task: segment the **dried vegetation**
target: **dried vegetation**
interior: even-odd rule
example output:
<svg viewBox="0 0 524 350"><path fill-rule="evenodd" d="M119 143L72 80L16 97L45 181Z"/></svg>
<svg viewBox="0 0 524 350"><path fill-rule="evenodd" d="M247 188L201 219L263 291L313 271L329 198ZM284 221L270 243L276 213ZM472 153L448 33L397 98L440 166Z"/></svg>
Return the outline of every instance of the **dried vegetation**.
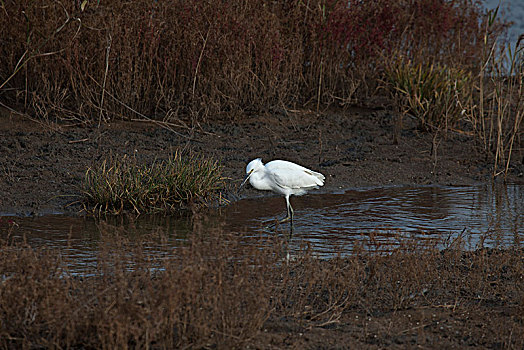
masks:
<svg viewBox="0 0 524 350"><path fill-rule="evenodd" d="M300 105L309 102L324 105L337 102L342 104L362 101L375 93L387 63L396 55L408 57L416 63L425 62L475 69L481 65L485 17L480 5L470 1L445 2L440 0L355 2L314 0L305 2L237 1L187 1L169 2L159 1L107 2L85 1L81 8L77 2L33 1L4 1L0 24L9 31L3 39L0 74L3 100L14 106L31 111L42 118L89 122L119 118L135 118L144 115L171 120L184 115L195 116L199 121L214 118L214 114L233 110L254 111ZM489 27L489 34L500 32L496 23ZM490 35L488 45L494 42Z"/></svg>
<svg viewBox="0 0 524 350"><path fill-rule="evenodd" d="M5 348L192 348L226 348L252 346L259 348L270 348L279 342L283 333L290 338L323 328L319 343L334 338L336 343L364 347L381 347L411 345L519 349L524 345L524 262L521 248L463 250L465 242L458 238L441 250L426 246L411 238L404 239L389 253L375 254L372 241L356 249L353 256L318 260L307 247L286 258L286 242L277 236L249 238L242 234L229 234L216 229L205 232L201 219L195 221L194 233L184 245L175 249L165 244L169 237L160 231L147 236L137 234L100 222L99 254L89 273L73 275L60 251L31 247L16 235L16 224L2 223L0 266L0 347Z"/></svg>
<svg viewBox="0 0 524 350"><path fill-rule="evenodd" d="M409 115L420 120L423 127L437 133L453 129L475 136L485 151L494 156L494 174L508 169L512 152L520 147L522 134L523 49L521 44L511 48L500 48L496 41L506 26L496 11L486 12L479 1L409 0L388 0L353 2L333 0L290 1L154 1L144 0L128 2L66 1L2 1L0 25L5 30L0 47L0 103L12 109L48 122L58 121L79 124L100 124L114 119L151 120L193 127L204 121L308 107L320 112L328 106L375 105L377 100L388 99L401 115Z"/></svg>

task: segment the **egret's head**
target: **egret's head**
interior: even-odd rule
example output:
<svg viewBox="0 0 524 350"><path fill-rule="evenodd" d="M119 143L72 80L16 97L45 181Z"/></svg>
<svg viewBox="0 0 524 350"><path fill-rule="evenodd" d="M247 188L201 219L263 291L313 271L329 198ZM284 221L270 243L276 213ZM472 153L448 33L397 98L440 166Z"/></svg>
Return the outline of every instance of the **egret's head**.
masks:
<svg viewBox="0 0 524 350"><path fill-rule="evenodd" d="M264 163L263 165L261 158L258 158L253 160L249 163L248 164L246 168L246 174L248 175L254 172L263 167L264 167Z"/></svg>
<svg viewBox="0 0 524 350"><path fill-rule="evenodd" d="M261 158L258 158L253 160L249 163L248 164L246 168L246 176L244 180L240 186L239 189L246 183L252 174L261 168L265 167L264 166L262 162Z"/></svg>

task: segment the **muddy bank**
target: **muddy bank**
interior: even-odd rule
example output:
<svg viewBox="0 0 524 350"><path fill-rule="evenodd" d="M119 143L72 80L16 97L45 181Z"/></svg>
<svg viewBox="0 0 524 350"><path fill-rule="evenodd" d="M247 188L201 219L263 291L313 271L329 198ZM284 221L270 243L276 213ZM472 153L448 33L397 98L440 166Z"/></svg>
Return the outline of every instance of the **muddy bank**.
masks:
<svg viewBox="0 0 524 350"><path fill-rule="evenodd" d="M306 111L276 115L231 119L195 126L162 126L147 122L116 122L99 127L82 127L59 124L45 124L2 112L0 118L0 210L2 214L31 215L54 213L78 213L81 208L78 203L80 189L86 169L110 154L133 157L144 162L166 158L177 149L189 149L219 159L233 189L241 182L247 161L260 156L264 162L277 158L290 160L322 172L328 178L322 191L331 192L342 188L410 184L435 184L460 185L491 181L492 168L491 163L468 136L453 131L434 142L432 135L420 132L414 122L406 121L399 144L392 142L394 120L391 114L383 110L354 109L342 112L327 112L321 115ZM508 179L512 182L524 183L521 150L516 150ZM256 194L254 190L248 189L240 195L249 196ZM437 145L436 157L432 150Z"/></svg>

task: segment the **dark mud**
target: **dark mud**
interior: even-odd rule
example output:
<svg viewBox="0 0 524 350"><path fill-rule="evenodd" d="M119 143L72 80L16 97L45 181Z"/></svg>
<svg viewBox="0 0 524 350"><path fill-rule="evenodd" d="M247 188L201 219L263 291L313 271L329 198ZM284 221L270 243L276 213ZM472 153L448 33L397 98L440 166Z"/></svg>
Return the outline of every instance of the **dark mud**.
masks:
<svg viewBox="0 0 524 350"><path fill-rule="evenodd" d="M431 134L420 132L414 123L406 122L398 145L393 142L393 117L386 110L356 110L318 115L307 111L277 115L236 118L205 124L167 127L148 122L116 122L98 127L81 127L37 122L3 112L0 119L0 212L19 215L37 215L53 213L78 213L81 208L77 203L86 168L103 160L108 154L132 157L145 162L166 158L178 149L192 150L220 160L233 191L243 177L247 161L260 156L266 162L273 159L287 159L324 173L327 178L323 192L331 192L337 189L368 186L411 184L434 184L457 185L490 182L492 173L492 164L469 137L456 132L449 132L435 142ZM513 182L523 182L522 156L516 151L508 179ZM248 197L255 193L251 188L240 194Z"/></svg>
<svg viewBox="0 0 524 350"><path fill-rule="evenodd" d="M263 333L254 340L254 348L263 349L279 349L283 348L298 349L409 349L413 348L432 349L517 349L523 342L512 337L511 331L504 332L504 325L515 328L515 336L522 337L521 318L517 307L499 306L475 306L474 311L465 306L456 311L453 305L444 305L393 311L371 315L361 312L350 312L344 315L344 318L333 324L323 327L305 327L299 323L275 320L268 321ZM492 328L488 325L498 325Z"/></svg>

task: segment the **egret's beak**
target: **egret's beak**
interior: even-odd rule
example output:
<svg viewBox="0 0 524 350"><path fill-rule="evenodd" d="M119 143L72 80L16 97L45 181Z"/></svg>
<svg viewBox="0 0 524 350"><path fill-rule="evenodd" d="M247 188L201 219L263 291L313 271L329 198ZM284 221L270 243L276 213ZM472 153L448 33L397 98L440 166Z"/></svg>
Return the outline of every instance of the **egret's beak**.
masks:
<svg viewBox="0 0 524 350"><path fill-rule="evenodd" d="M253 174L253 170L251 170L246 176L242 183L241 184L239 188L239 190L241 189L244 184L248 181L249 177Z"/></svg>

